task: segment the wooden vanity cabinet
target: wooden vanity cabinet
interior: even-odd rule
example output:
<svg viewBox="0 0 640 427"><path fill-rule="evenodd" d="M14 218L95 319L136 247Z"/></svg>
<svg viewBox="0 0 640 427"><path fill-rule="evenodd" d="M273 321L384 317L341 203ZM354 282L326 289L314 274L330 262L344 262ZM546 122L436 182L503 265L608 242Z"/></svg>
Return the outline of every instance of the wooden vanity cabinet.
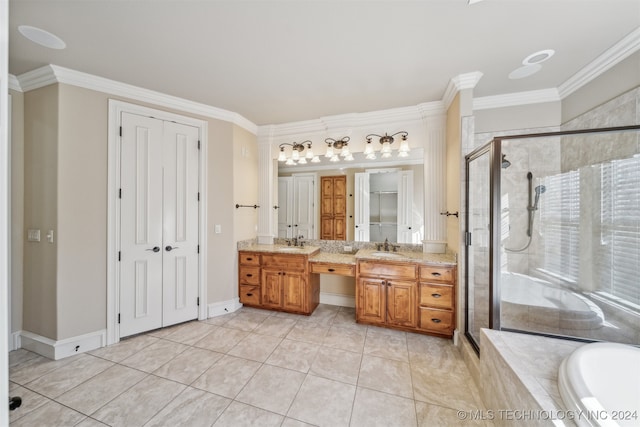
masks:
<svg viewBox="0 0 640 427"><path fill-rule="evenodd" d="M455 328L455 274L456 270L454 266L433 266L408 262L370 261L360 260L357 265L356 275L356 321L363 323L451 337Z"/></svg>
<svg viewBox="0 0 640 427"><path fill-rule="evenodd" d="M364 323L382 325L397 326L405 328L415 328L417 324L417 308L416 301L417 287L416 283L417 271L416 265L411 263L400 263L360 261L357 268L356 303L356 321Z"/></svg>
<svg viewBox="0 0 640 427"><path fill-rule="evenodd" d="M311 314L319 302L319 277L310 274L307 255L244 252L240 251L239 256L239 290L240 302L251 306L303 314Z"/></svg>
<svg viewBox="0 0 640 427"><path fill-rule="evenodd" d="M432 333L451 336L455 328L455 290L456 268L452 266L421 266L420 271L419 294L419 329Z"/></svg>

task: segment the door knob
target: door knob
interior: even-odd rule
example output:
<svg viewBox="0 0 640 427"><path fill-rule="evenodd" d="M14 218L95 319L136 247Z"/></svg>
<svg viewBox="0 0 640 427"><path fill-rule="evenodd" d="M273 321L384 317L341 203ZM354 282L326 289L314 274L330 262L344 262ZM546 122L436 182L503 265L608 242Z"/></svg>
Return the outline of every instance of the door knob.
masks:
<svg viewBox="0 0 640 427"><path fill-rule="evenodd" d="M165 249L168 253L169 252L174 249L178 249L180 247L173 247L169 245L165 247Z"/></svg>
<svg viewBox="0 0 640 427"><path fill-rule="evenodd" d="M145 250L147 251L151 251L156 252L156 253L160 251L160 247L156 246L155 247L148 249Z"/></svg>

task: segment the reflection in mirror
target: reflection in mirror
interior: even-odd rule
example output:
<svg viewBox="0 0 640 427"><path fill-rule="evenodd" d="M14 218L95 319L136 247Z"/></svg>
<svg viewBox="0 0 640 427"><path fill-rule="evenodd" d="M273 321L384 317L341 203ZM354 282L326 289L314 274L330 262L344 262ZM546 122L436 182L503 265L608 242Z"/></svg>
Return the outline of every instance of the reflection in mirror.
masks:
<svg viewBox="0 0 640 427"><path fill-rule="evenodd" d="M349 162L312 164L289 166L280 163L278 167L277 200L278 238L290 238L301 236L312 239L370 241L378 242L386 240L395 243L422 243L424 236L424 149L413 149L407 158L379 159L375 161L365 160L363 153L354 153L355 161Z"/></svg>

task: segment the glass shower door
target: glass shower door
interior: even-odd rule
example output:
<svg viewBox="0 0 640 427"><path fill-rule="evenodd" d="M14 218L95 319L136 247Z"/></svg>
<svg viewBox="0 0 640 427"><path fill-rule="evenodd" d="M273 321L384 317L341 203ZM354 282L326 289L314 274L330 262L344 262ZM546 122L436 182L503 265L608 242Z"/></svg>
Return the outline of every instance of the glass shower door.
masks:
<svg viewBox="0 0 640 427"><path fill-rule="evenodd" d="M491 229L491 200L490 196L491 176L491 147L486 147L466 156L466 216L465 220L466 274L466 329L465 334L470 340L475 349L479 352L480 334L480 328L491 328L490 315L490 289L491 249L490 245Z"/></svg>

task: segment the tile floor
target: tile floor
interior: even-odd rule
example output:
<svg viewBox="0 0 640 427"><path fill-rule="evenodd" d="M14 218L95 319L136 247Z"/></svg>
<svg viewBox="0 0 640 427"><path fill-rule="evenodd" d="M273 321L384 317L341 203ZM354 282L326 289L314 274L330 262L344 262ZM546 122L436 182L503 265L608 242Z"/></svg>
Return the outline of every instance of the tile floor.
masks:
<svg viewBox="0 0 640 427"><path fill-rule="evenodd" d="M50 360L25 350L10 352L10 395L23 397L23 406L10 414L12 426L271 426L422 426L483 425L459 420L456 412L482 409L479 394L461 357L451 340L355 324L353 309L321 304L310 317L247 308L202 322L195 321L125 339L118 344L57 361Z"/></svg>

